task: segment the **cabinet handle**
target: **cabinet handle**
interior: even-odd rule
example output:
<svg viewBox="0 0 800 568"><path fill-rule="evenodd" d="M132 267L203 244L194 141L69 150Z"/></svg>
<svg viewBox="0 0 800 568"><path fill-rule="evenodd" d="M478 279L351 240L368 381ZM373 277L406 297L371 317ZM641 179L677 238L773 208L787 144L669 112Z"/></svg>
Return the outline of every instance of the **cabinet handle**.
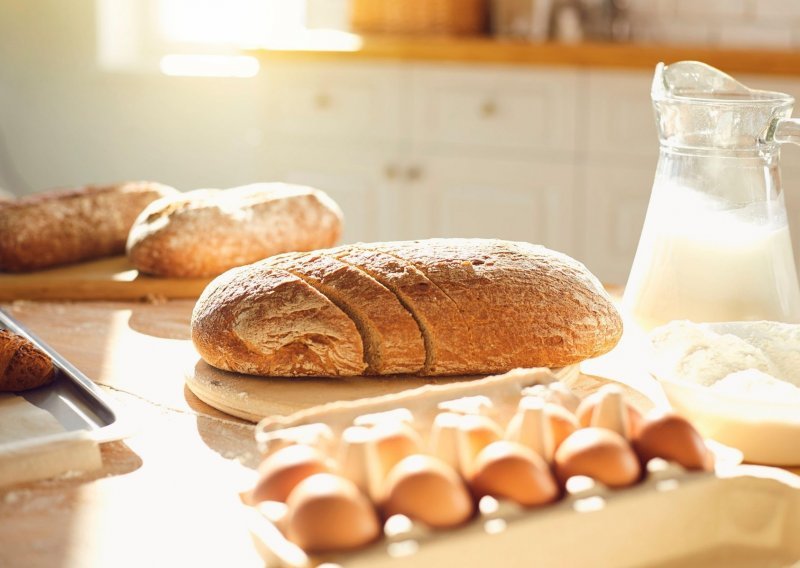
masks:
<svg viewBox="0 0 800 568"><path fill-rule="evenodd" d="M387 164L384 169L384 174L387 179L392 180L396 179L398 176L398 169L396 165L392 164Z"/></svg>
<svg viewBox="0 0 800 568"><path fill-rule="evenodd" d="M326 93L321 92L316 94L314 98L314 104L318 109L323 110L329 108L332 104L332 99L330 95Z"/></svg>
<svg viewBox="0 0 800 568"><path fill-rule="evenodd" d="M480 112L481 116L485 118L490 118L497 115L498 110L498 106L495 101L490 99L486 101L481 105Z"/></svg>
<svg viewBox="0 0 800 568"><path fill-rule="evenodd" d="M422 176L423 172L421 166L409 166L406 172L406 176L407 180L412 182L419 180Z"/></svg>

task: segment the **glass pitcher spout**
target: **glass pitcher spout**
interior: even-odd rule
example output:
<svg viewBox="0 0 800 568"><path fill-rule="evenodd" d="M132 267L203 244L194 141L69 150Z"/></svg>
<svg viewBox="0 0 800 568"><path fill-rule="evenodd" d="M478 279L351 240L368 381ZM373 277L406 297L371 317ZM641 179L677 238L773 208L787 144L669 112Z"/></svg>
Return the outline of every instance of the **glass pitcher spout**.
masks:
<svg viewBox="0 0 800 568"><path fill-rule="evenodd" d="M623 311L645 330L680 318L700 322L744 320L768 320L800 322L800 294L779 170L781 143L800 143L800 120L790 118L794 100L789 94L751 89L724 73L700 62L691 61L657 65L651 91L660 144L659 160L643 229L623 297Z"/></svg>

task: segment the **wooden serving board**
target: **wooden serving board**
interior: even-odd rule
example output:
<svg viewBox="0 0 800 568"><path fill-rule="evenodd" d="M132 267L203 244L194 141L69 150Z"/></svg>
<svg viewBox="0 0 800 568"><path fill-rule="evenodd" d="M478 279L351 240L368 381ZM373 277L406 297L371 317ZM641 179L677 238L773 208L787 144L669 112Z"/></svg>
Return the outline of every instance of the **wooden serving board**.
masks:
<svg viewBox="0 0 800 568"><path fill-rule="evenodd" d="M267 416L285 416L303 410L337 401L347 401L377 397L429 385L438 385L483 378L487 375L447 377L396 376L390 377L292 378L258 377L219 370L198 359L195 365L187 369L185 378L188 388L203 402L225 413L256 423ZM567 378L579 374L577 365L559 370L556 376Z"/></svg>
<svg viewBox="0 0 800 568"><path fill-rule="evenodd" d="M144 276L132 267L125 256L118 256L94 261L28 273L13 274L9 273L0 273L0 301L27 300L139 300L149 298L190 299L198 297L212 278L192 279L164 278Z"/></svg>

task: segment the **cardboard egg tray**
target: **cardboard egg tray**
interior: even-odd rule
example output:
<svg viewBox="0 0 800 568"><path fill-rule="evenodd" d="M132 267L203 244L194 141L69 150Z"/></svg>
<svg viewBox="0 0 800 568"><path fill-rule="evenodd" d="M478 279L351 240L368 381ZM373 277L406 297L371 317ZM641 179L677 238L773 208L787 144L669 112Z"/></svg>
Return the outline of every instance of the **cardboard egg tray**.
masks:
<svg viewBox="0 0 800 568"><path fill-rule="evenodd" d="M622 489L610 489L585 476L572 477L558 502L530 509L488 496L480 497L474 518L457 528L434 530L399 514L384 520L382 538L354 552L311 556L285 537L279 528L287 506L276 502L249 503L247 492L242 495L252 539L268 566L306 567L319 565L435 567L456 563L462 566L800 566L800 478L786 471L767 467L738 465L738 453L708 442L717 460L716 472L688 472L676 464L656 458L648 462L642 482ZM344 430L354 425L371 426L394 421L408 424L426 437L436 416L444 412L465 415L484 415L505 430L524 397L547 397L563 391L557 375L547 369L529 369L465 383L425 387L386 397L339 403L261 422L256 430L257 443L265 456L296 442L314 446L334 457Z"/></svg>

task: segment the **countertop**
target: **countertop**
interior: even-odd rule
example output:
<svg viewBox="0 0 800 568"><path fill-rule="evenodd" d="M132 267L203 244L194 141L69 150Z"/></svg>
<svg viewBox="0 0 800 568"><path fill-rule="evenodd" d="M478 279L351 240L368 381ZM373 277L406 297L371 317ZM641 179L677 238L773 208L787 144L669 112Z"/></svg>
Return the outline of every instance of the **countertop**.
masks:
<svg viewBox="0 0 800 568"><path fill-rule="evenodd" d="M292 41L262 46L247 51L267 61L360 61L383 60L437 62L478 63L620 69L646 69L651 71L658 62L673 62L683 60L699 60L732 74L745 73L769 75L800 76L800 50L781 50L754 48L729 48L700 46L630 43L580 43L572 44L551 42L535 43L519 40L507 40L482 37L374 36L350 34L342 32L330 33L311 32Z"/></svg>
<svg viewBox="0 0 800 568"><path fill-rule="evenodd" d="M241 568L264 566L250 539L239 509L238 492L249 487L258 458L253 425L221 413L200 401L184 385L183 375L187 364L197 360L189 339L189 321L193 300L174 300L151 303L127 302L17 302L4 306L10 313L101 386L132 427L129 438L101 445L103 464L101 471L18 485L0 491L0 566L79 568L135 566L234 566ZM582 396L594 391L606 381L582 375L570 386ZM648 406L645 398L629 389L632 401L640 407Z"/></svg>

